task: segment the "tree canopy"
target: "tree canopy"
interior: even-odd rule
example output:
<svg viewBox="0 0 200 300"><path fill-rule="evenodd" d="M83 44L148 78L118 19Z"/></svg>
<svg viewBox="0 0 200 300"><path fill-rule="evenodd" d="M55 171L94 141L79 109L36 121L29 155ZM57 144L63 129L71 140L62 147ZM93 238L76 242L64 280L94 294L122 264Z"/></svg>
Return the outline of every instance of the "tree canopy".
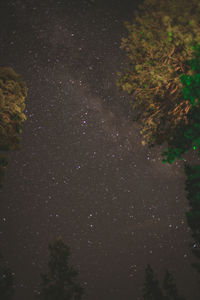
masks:
<svg viewBox="0 0 200 300"><path fill-rule="evenodd" d="M147 265L145 272L145 280L143 292L143 299L146 300L161 300L164 298L162 290L161 290L159 282L155 275L153 270L151 266L149 265Z"/></svg>
<svg viewBox="0 0 200 300"><path fill-rule="evenodd" d="M42 278L41 286L41 290L39 298L45 300L80 300L84 291L80 284L77 281L78 272L74 267L69 265L70 248L65 244L61 238L58 238L54 244L50 244L49 247L50 255L48 265L48 272L45 274L41 274L41 280Z"/></svg>
<svg viewBox="0 0 200 300"><path fill-rule="evenodd" d="M128 31L128 36L122 39L121 49L125 49L127 56L127 61L126 68L119 74L119 78L117 83L119 87L133 96L131 104L136 115L135 119L139 123L142 135L144 139L143 144L147 143L151 146L158 144L162 144L172 133L174 129L181 122L188 123L188 114L192 106L187 99L183 99L182 86L179 76L181 74L191 75L191 71L188 61L192 55L192 46L196 43L200 42L200 28L199 23L200 3L196 0L146 0L139 7L140 11L136 11L133 24L126 22L125 25Z"/></svg>
<svg viewBox="0 0 200 300"><path fill-rule="evenodd" d="M27 119L24 113L25 105L25 99L27 96L27 92L28 90L26 84L23 80L21 76L16 73L12 68L8 67L0 67L0 185L1 187L4 177L4 171L7 161L2 152L10 150L14 150L19 149L20 138L20 134L22 129L22 123Z"/></svg>
<svg viewBox="0 0 200 300"><path fill-rule="evenodd" d="M143 299L146 300L185 300L185 298L181 297L178 292L173 276L168 270L166 270L163 282L163 289L161 289L159 281L156 277L155 273L150 265L147 265L145 272L145 280L143 292Z"/></svg>
<svg viewBox="0 0 200 300"><path fill-rule="evenodd" d="M166 300L185 300L185 298L179 295L176 284L175 284L173 275L167 270L166 269L163 283L163 287L165 295L164 298Z"/></svg>
<svg viewBox="0 0 200 300"><path fill-rule="evenodd" d="M166 158L162 160L165 162L172 163L176 159L180 159L183 154L193 147L194 150L198 150L200 155L200 92L200 44L193 46L194 52L194 58L189 61L191 69L194 74L188 76L184 74L180 75L180 78L183 85L182 89L184 98L188 100L190 104L191 108L187 116L188 120L187 125L182 121L175 129L172 135L167 139L168 143L168 148L161 154Z"/></svg>

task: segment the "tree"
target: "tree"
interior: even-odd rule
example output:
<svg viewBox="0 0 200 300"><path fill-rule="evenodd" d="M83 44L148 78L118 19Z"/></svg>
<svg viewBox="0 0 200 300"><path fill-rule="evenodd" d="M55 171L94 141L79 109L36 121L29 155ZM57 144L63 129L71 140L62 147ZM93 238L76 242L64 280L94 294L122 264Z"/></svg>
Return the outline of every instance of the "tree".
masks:
<svg viewBox="0 0 200 300"><path fill-rule="evenodd" d="M41 284L41 290L39 298L45 300L77 300L81 299L84 291L80 284L76 282L78 273L73 267L69 265L70 248L64 244L63 239L59 238L54 243L49 245L50 256L48 264L49 271L45 274L41 274L42 283Z"/></svg>
<svg viewBox="0 0 200 300"><path fill-rule="evenodd" d="M177 159L182 159L183 155L189 151L191 149L195 149L193 150L199 149L200 143L200 125L199 127L200 119L200 107L196 108L192 108L190 114L188 125L182 124L179 125L174 131L172 136L171 137L167 139L168 144L168 148L163 151L161 155L165 158L161 161L164 163L170 163L170 164Z"/></svg>
<svg viewBox="0 0 200 300"><path fill-rule="evenodd" d="M14 282L14 276L13 274L7 266L5 261L2 255L0 253L0 293L1 299L5 300L9 300L13 299L14 291L14 286L13 288Z"/></svg>
<svg viewBox="0 0 200 300"><path fill-rule="evenodd" d="M143 4L139 6L140 11L135 13L134 22L133 24L126 22L125 25L128 31L128 37L122 39L121 49L125 49L128 59L126 66L123 72L119 73L119 79L117 83L123 90L134 96L134 98L131 102L135 115L134 120L139 123L144 140L143 144L148 143L149 147L157 144L161 144L171 135L174 130L181 122L188 123L188 116L191 106L187 99L183 99L182 86L179 75L183 73L189 75L191 71L188 62L192 54L192 47L195 42L200 42L200 28L198 23L200 8L200 4L198 0L145 0Z"/></svg>
<svg viewBox="0 0 200 300"><path fill-rule="evenodd" d="M0 67L0 151L4 152L10 150L14 150L19 149L20 138L20 134L22 129L22 123L27 119L24 113L25 105L25 99L27 96L27 87L21 76L15 73L13 69L9 67ZM2 186L5 171L4 170L7 163L6 158L0 154L0 186Z"/></svg>
<svg viewBox="0 0 200 300"><path fill-rule="evenodd" d="M175 282L174 284L174 279L172 274L167 270L166 270L163 283L163 288L165 292L165 296L164 299L167 300L183 300L186 299L180 296L179 296L177 288Z"/></svg>
<svg viewBox="0 0 200 300"><path fill-rule="evenodd" d="M185 172L187 176L186 182L185 185L185 189L187 192L187 197L189 201L190 209L190 211L186 213L187 223L188 221L188 226L190 227L191 231L192 238L194 239L194 243L192 245L192 251L195 256L199 259L200 259L200 165L190 166L189 164L185 164ZM193 264L192 264L195 268L200 274L200 261Z"/></svg>
<svg viewBox="0 0 200 300"><path fill-rule="evenodd" d="M155 276L154 272L150 265L147 265L145 272L145 280L143 294L143 299L146 300L163 300L164 298L164 296L160 287L159 282Z"/></svg>
<svg viewBox="0 0 200 300"><path fill-rule="evenodd" d="M189 63L194 74L190 76L183 74L180 76L183 86L182 90L184 98L188 100L190 104L191 108L188 114L188 120L187 124L181 123L179 124L170 138L167 138L168 144L168 149L163 151L162 156L165 156L164 162L172 163L175 159L180 159L184 153L189 151L189 149L193 147L194 150L198 149L200 155L200 93L200 45L197 44L193 47L194 51L194 58L189 61Z"/></svg>
<svg viewBox="0 0 200 300"><path fill-rule="evenodd" d="M184 300L186 299L180 296L179 296L176 285L174 282L174 279L171 273L167 270L166 270L163 282L163 292L160 286L159 282L155 276L154 272L150 265L147 265L145 272L145 280L143 294L143 299L146 300Z"/></svg>
<svg viewBox="0 0 200 300"><path fill-rule="evenodd" d="M5 179L5 168L8 164L8 162L7 158L3 157L5 156L0 156L0 188L2 187Z"/></svg>

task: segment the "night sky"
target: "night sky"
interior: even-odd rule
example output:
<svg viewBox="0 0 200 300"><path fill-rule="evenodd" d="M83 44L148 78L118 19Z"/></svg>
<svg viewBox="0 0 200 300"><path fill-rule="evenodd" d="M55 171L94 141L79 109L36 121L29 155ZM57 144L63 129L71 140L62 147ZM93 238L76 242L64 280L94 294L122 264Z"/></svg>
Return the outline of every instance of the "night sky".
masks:
<svg viewBox="0 0 200 300"><path fill-rule="evenodd" d="M152 149L142 145L138 125L132 122L133 113L129 106L130 96L120 92L116 86L117 72L123 69L126 55L120 48L121 38L126 35L124 21L133 21L133 13L140 1L118 0L105 1L85 0L39 0L33 1L13 0L1 0L0 15L0 66L10 66L23 77L27 84L29 91L26 101L26 113L28 118L23 127L21 150L9 153L9 165L6 172L6 181L0 193L0 239L1 251L16 275L16 289L15 300L33 300L38 288L41 272L45 270L48 258L48 245L61 235L65 243L69 245L72 253L70 262L80 271L79 280L86 287L86 294L82 300L141 300L145 266L150 263L161 280L167 267L174 275L180 292L189 300L196 300L200 294L197 287L197 275L190 265L193 259L188 246L191 240L185 217L188 205L184 189L185 179L183 161L169 165L161 163L161 151L166 147L156 147ZM197 156L194 150L186 158L187 162L197 161Z"/></svg>

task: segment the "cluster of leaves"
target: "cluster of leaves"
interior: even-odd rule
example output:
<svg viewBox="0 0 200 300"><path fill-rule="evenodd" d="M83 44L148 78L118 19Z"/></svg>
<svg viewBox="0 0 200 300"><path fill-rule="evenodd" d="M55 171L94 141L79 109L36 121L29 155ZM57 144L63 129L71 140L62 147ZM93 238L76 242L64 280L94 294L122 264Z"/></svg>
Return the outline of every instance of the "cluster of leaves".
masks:
<svg viewBox="0 0 200 300"><path fill-rule="evenodd" d="M0 67L0 152L0 186L2 185L4 176L4 169L7 164L7 160L1 153L5 151L19 149L20 135L22 127L22 123L26 120L26 116L23 112L25 108L25 99L27 96L27 88L26 84L23 80L20 75L16 74L12 68L8 67Z"/></svg>
<svg viewBox="0 0 200 300"><path fill-rule="evenodd" d="M195 256L199 259L200 259L200 165L190 166L186 164L185 167L185 172L187 176L186 184L185 188L187 192L187 197L189 201L190 209L190 211L186 213L187 221L192 233L192 236L194 240L194 242L192 246L192 251ZM200 262L198 262L193 264L193 265L200 274Z"/></svg>
<svg viewBox="0 0 200 300"><path fill-rule="evenodd" d="M182 300L186 299L180 296L179 296L176 285L174 281L173 275L167 270L166 270L163 282L163 290L161 289L160 284L154 273L154 272L150 265L148 265L145 271L145 281L143 293L143 299L146 300Z"/></svg>
<svg viewBox="0 0 200 300"><path fill-rule="evenodd" d="M198 149L200 152L200 43L192 47L193 50L194 58L189 61L190 66L193 73L192 75L181 74L180 79L183 86L182 91L184 98L188 101L191 108L187 116L187 125L182 121L175 129L172 135L166 139L168 143L168 149L164 150L161 156L165 157L162 162L167 163L165 162L172 163L175 159L180 159L183 154L193 147L194 150Z"/></svg>
<svg viewBox="0 0 200 300"><path fill-rule="evenodd" d="M183 121L187 124L188 120L187 116L191 108L189 101L185 100L182 93L182 87L179 76L182 73L189 75L191 71L188 62L192 55L192 46L196 43L200 42L200 28L199 23L200 3L196 0L186 1L188 0L145 0L143 4L139 6L140 12L135 12L134 24L125 23L128 33L128 37L122 39L121 48L125 49L128 57L127 65L123 72L119 73L119 79L117 83L123 90L134 95L131 104L136 115L135 120L139 123L144 140L143 144L147 143L151 146L158 144L162 144L171 134L178 124Z"/></svg>
<svg viewBox="0 0 200 300"><path fill-rule="evenodd" d="M53 245L49 244L50 257L48 265L49 271L45 274L40 275L42 279L41 287L41 291L38 297L44 300L56 300L58 299L63 300L80 300L82 296L84 291L81 285L77 281L78 271L71 266L69 264L70 248L65 244L61 238L58 238Z"/></svg>

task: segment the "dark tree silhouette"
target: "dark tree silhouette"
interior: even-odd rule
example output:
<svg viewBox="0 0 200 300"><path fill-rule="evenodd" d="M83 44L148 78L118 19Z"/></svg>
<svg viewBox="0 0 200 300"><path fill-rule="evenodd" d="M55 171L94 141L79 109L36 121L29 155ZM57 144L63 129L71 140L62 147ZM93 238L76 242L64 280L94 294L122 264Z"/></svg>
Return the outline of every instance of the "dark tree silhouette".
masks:
<svg viewBox="0 0 200 300"><path fill-rule="evenodd" d="M163 282L163 291L161 288L158 280L155 275L153 270L150 265L147 265L145 272L145 280L143 294L143 299L146 300L184 300L186 299L180 296L179 296L176 285L174 282L174 279L171 273L167 270L166 270Z"/></svg>
<svg viewBox="0 0 200 300"><path fill-rule="evenodd" d="M181 297L178 293L178 291L176 285L174 281L173 275L167 270L166 270L164 279L163 283L163 287L165 294L164 299L167 300L185 300L185 298Z"/></svg>
<svg viewBox="0 0 200 300"><path fill-rule="evenodd" d="M162 291L160 287L159 282L155 276L154 272L150 265L147 265L145 272L145 280L143 292L143 299L146 300L163 300L164 298Z"/></svg>
<svg viewBox="0 0 200 300"><path fill-rule="evenodd" d="M48 265L48 272L45 274L41 274L41 278L42 280L40 293L38 297L44 300L80 300L84 292L83 288L81 286L77 281L78 271L71 266L69 264L70 248L66 245L64 243L62 239L58 238L55 243L49 246L50 255Z"/></svg>
<svg viewBox="0 0 200 300"><path fill-rule="evenodd" d="M190 209L190 211L186 213L187 221L189 226L191 230L192 237L194 241L192 245L192 251L195 256L200 260L200 165L190 166L189 164L185 164L185 172L187 176L185 188L187 192L187 197L189 201ZM200 273L200 261L193 264L192 264L199 273Z"/></svg>
<svg viewBox="0 0 200 300"><path fill-rule="evenodd" d="M5 180L5 169L8 164L8 161L6 157L0 155L0 188L2 187Z"/></svg>
<svg viewBox="0 0 200 300"><path fill-rule="evenodd" d="M14 281L14 276L6 264L6 263L2 255L0 253L0 299L5 300L11 300L13 299L14 291L14 285L13 287Z"/></svg>

